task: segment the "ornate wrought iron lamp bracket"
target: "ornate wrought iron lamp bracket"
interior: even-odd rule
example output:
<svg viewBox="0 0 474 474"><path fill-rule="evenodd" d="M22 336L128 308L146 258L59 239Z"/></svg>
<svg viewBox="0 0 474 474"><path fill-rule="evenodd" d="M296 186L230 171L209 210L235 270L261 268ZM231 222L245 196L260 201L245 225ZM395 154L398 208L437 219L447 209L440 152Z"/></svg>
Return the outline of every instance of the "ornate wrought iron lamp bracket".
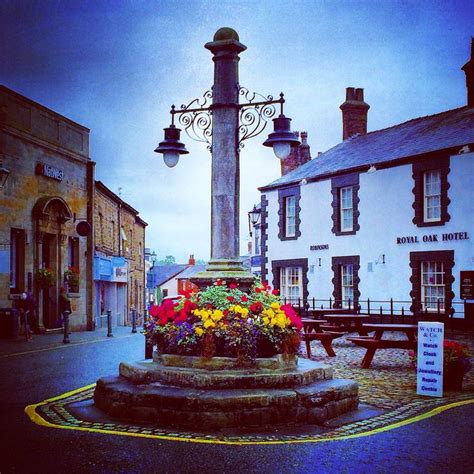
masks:
<svg viewBox="0 0 474 474"><path fill-rule="evenodd" d="M178 113L178 122L184 129L187 135L193 140L205 143L207 143L207 149L212 152L212 145L211 141L212 133L212 110L211 105L208 105L212 97L212 90L208 90L203 94L202 98L196 98L186 105L184 104L177 110L173 104L171 108L172 125L175 125L174 120L174 116Z"/></svg>
<svg viewBox="0 0 474 474"><path fill-rule="evenodd" d="M244 147L243 141L256 136L263 132L269 120L273 118L276 112L275 104L280 104L280 114L283 115L284 94L280 93L280 99L274 99L272 95L265 96L255 92L250 92L247 88L239 86L239 95L243 96L247 103L239 104L240 114L240 119L239 132L240 136L239 145L239 150Z"/></svg>

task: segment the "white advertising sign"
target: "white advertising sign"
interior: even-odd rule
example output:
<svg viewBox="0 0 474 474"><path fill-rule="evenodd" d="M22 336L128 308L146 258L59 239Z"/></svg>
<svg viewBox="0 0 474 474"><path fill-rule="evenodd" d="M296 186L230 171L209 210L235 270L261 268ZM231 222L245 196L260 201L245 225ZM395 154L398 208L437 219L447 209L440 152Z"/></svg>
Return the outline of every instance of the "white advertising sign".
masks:
<svg viewBox="0 0 474 474"><path fill-rule="evenodd" d="M112 280L110 281L122 283L127 283L127 267L114 267L113 270Z"/></svg>
<svg viewBox="0 0 474 474"><path fill-rule="evenodd" d="M418 342L417 365L417 394L428 396L442 397L443 393L443 352L444 330L444 323L434 322L420 322L418 324Z"/></svg>

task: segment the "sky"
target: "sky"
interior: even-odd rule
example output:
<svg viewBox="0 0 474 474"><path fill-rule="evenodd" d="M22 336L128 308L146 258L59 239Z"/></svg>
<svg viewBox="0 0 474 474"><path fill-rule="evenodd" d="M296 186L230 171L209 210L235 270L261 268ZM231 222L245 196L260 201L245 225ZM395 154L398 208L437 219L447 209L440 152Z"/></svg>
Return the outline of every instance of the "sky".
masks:
<svg viewBox="0 0 474 474"><path fill-rule="evenodd" d="M292 118L292 130L307 131L312 157L338 144L342 138L341 103L345 100L345 87L362 87L369 105L368 130L377 130L418 117L466 105L465 75L460 69L469 58L471 37L474 33L474 4L472 0L411 1L319 0L221 0L215 1L141 0L54 0L0 0L0 83L91 129L90 154L96 165L96 178L104 183L140 212L140 216L147 222L146 246L155 250L160 258L173 254L179 262L186 262L190 254L208 261L210 250L210 193L211 157L204 144L193 141L183 133L182 140L190 152L172 169L165 167L161 156L153 151L163 138L163 128L170 125L170 104L185 105L211 88L213 79L212 54L203 47L219 28L225 26L234 28L248 49L241 54L239 82L242 86L266 96L285 92L285 115ZM280 164L270 148L260 146L271 131L271 123L262 134L246 142L241 155L241 253L245 254L248 237L247 213L260 198L258 188L280 177Z"/></svg>

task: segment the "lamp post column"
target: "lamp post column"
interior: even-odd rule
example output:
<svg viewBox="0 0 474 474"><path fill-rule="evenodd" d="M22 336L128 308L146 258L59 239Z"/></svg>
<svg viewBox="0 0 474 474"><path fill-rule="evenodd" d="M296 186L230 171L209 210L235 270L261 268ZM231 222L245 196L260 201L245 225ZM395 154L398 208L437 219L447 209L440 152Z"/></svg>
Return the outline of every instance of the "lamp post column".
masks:
<svg viewBox="0 0 474 474"><path fill-rule="evenodd" d="M239 42L239 38L236 32L229 28L221 28L214 36L214 40L204 46L213 53L214 69L214 76L212 114L212 153L211 230L211 258L207 270L197 275L191 280L203 289L218 278L237 279L242 287L248 287L253 283L254 277L251 273L244 271L239 255L239 181L240 177L239 162L239 107L238 70L239 54L245 50L246 46Z"/></svg>

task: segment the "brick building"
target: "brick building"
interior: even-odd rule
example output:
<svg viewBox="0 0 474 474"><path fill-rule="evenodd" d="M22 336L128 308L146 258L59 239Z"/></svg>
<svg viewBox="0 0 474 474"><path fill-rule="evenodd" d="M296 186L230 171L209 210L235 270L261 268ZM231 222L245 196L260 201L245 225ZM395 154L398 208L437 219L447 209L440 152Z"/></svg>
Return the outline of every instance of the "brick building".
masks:
<svg viewBox="0 0 474 474"><path fill-rule="evenodd" d="M76 216L90 222L92 218L94 162L89 158L89 129L5 87L0 85L0 165L10 172L5 186L0 189L0 309L7 310L16 307L20 293L27 291L34 295L37 327L41 332L56 329L61 325L58 313L58 299L60 286L68 286L67 272L69 267L75 267L79 276L74 285L69 285L69 292L72 297L72 314L70 318L71 330L93 329L92 310L93 298L92 267L93 234L82 236L78 234ZM40 279L40 270L48 268L51 276L49 282Z"/></svg>
<svg viewBox="0 0 474 474"><path fill-rule="evenodd" d="M130 310L135 309L140 318L144 313L144 293L146 284L144 251L145 247L145 228L147 224L139 216L137 211L109 189L100 181L95 181L94 227L95 239L94 274L96 296L95 301L95 321L98 326L105 325L106 311L111 309L113 325L126 325L130 323Z"/></svg>

